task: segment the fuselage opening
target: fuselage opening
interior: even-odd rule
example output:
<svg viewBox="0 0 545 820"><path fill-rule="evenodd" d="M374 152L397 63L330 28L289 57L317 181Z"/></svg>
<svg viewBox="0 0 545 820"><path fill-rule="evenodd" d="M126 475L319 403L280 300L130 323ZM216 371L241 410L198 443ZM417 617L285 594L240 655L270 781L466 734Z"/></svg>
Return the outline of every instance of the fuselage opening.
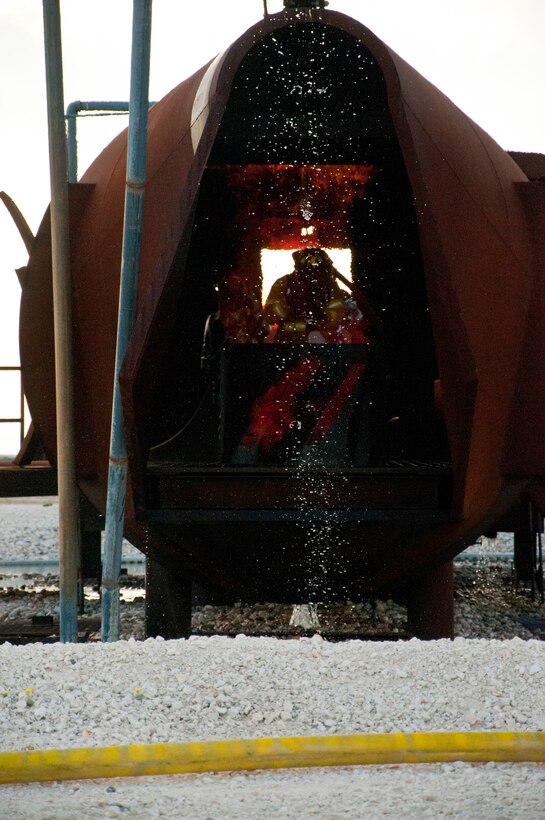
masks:
<svg viewBox="0 0 545 820"><path fill-rule="evenodd" d="M199 188L189 252L178 263L181 285L176 324L169 351L169 378L163 389L163 424L159 424L151 462L166 460L184 465L216 465L277 468L311 466L371 468L392 464L448 462L448 444L437 401L439 380L412 192L388 107L384 78L376 59L360 41L330 26L315 23L287 26L256 42L241 63Z"/></svg>

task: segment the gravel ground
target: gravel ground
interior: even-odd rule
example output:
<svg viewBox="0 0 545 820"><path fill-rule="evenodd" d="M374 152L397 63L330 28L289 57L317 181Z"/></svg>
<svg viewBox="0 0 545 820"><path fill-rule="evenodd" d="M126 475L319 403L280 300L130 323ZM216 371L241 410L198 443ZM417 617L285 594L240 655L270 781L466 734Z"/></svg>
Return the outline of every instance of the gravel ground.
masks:
<svg viewBox="0 0 545 820"><path fill-rule="evenodd" d="M545 786L545 772L541 767L492 763L479 766L460 764L429 764L410 767L384 766L343 769L327 769L188 776L44 784L19 787L1 787L0 796L4 801L5 816L13 820L73 820L77 818L115 818L123 815L132 818L166 817L172 820L265 820L276 818L335 820L339 818L365 818L371 820L410 818L455 818L466 820L519 820L540 820L543 816L543 793ZM35 808L23 808L25 802Z"/></svg>
<svg viewBox="0 0 545 820"><path fill-rule="evenodd" d="M113 644L0 646L0 749L35 749L217 738L449 730L545 730L545 642L536 639L545 633L543 609L526 591L513 589L509 556L502 560L483 557L477 562L456 562L456 633L456 641L328 642L318 636L279 641L273 637L193 637L186 641L141 640L143 608L141 578L128 579L122 609L124 641ZM381 817L542 818L545 766L504 764L471 765L459 763L241 773L0 786L0 816L8 818L140 817L199 818L296 818ZM54 560L57 556L55 503L51 507L23 504L0 505L0 560ZM233 608L207 606L193 611L194 630L228 629L244 633L287 631L291 609L268 603L252 607L241 604ZM404 610L392 602L348 603L319 607L322 630L390 632L404 629ZM0 567L0 621L56 611L58 577L33 574L23 580L25 589L6 591L15 582L10 567ZM508 538L478 546L482 552L510 551ZM89 587L86 611L98 611L98 595ZM126 546L126 555L135 557L135 550Z"/></svg>
<svg viewBox="0 0 545 820"><path fill-rule="evenodd" d="M7 561L15 561L58 562L59 556L58 533L58 502L55 496L42 499L34 498L0 499L0 566ZM127 541L123 540L123 557L131 559L144 556Z"/></svg>

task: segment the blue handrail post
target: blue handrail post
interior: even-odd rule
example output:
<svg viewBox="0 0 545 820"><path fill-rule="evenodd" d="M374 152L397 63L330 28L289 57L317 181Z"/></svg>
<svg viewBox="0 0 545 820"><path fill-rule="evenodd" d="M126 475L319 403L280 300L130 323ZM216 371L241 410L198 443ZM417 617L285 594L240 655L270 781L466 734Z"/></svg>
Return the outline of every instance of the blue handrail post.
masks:
<svg viewBox="0 0 545 820"><path fill-rule="evenodd" d="M119 383L119 373L125 356L134 319L138 279L146 170L146 159L152 0L133 0L131 75L124 224L120 285L117 341L115 365L104 549L102 589L102 641L114 641L120 638L120 605L119 588L128 462L123 423L123 414Z"/></svg>
<svg viewBox="0 0 545 820"><path fill-rule="evenodd" d="M77 182L77 125L76 123L77 109L75 110L76 103L70 103L66 111L66 127L67 137L68 159L68 180L71 184Z"/></svg>

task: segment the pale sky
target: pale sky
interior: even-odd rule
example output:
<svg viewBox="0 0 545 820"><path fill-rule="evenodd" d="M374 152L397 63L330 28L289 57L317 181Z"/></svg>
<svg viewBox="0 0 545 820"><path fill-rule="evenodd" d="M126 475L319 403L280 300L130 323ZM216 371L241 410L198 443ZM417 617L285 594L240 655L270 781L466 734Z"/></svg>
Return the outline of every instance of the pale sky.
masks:
<svg viewBox="0 0 545 820"><path fill-rule="evenodd" d="M329 8L357 18L447 95L505 149L545 153L545 109L541 84L545 76L545 0L331 0ZM42 13L42 0L0 0L0 187L14 199L35 232L49 201L49 182ZM74 100L127 100L129 95L132 0L61 0L65 105ZM150 98L157 100L231 43L263 15L263 0L156 0L153 4ZM0 365L18 364L17 332L19 287L14 271L28 260L14 225L0 202ZM108 141L126 124L122 117L78 120L80 174ZM0 417L18 415L17 400L14 396L13 377L0 373ZM17 451L18 444L15 426L0 424L0 455ZM269 13L281 10L283 0L268 0Z"/></svg>

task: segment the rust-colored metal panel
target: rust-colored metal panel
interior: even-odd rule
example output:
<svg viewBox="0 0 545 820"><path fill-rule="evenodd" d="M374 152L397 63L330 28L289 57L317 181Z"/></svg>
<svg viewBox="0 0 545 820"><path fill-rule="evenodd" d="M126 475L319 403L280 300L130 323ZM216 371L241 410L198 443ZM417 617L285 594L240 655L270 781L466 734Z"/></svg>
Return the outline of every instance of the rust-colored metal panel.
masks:
<svg viewBox="0 0 545 820"><path fill-rule="evenodd" d="M324 476L316 473L309 482L305 479L299 482L290 475L277 475L269 473L241 475L239 471L216 470L216 475L211 471L170 476L158 470L155 479L151 470L148 476L148 489L154 501L148 505L160 509L259 509L265 507L276 509L309 509L316 505L316 498L323 509L338 508L341 499L342 510L379 508L377 509L437 510L439 506L439 477L431 474L413 472L409 477L399 475L393 470L371 475L347 473Z"/></svg>
<svg viewBox="0 0 545 820"><path fill-rule="evenodd" d="M57 494L57 479L55 469L48 465L28 465L23 467L5 463L0 465L0 498L35 496L51 496Z"/></svg>
<svg viewBox="0 0 545 820"><path fill-rule="evenodd" d="M34 240L23 283L21 302L20 337L20 349L23 385L36 432L51 464L56 464L55 368L54 353L53 309L51 270L51 237L49 212L48 210ZM80 320L87 307L78 297L78 283L74 280L74 372L76 403L78 458L78 472L83 473L93 473L95 469L96 455L86 363L93 354L86 338L82 336ZM93 185L77 183L69 185L70 231L72 236L77 235L83 214L93 195ZM72 247L72 265L77 264L76 249Z"/></svg>
<svg viewBox="0 0 545 820"><path fill-rule="evenodd" d="M543 274L545 267L545 181L522 183L516 188L525 207L532 236L533 258L533 270L530 308L523 328L524 338L510 406L510 418L506 439L504 470L508 475L545 477L545 278Z"/></svg>
<svg viewBox="0 0 545 820"><path fill-rule="evenodd" d="M534 181L545 179L545 154L526 152L509 151L509 154L519 166L529 180Z"/></svg>
<svg viewBox="0 0 545 820"><path fill-rule="evenodd" d="M403 105L410 130L412 150L417 155L419 181L415 189L431 310L436 330L436 340L447 415L453 433L461 426L471 429L464 497L464 512L470 515L479 504L487 505L502 484L501 456L505 443L509 409L520 359L524 323L529 306L531 283L531 260L529 232L514 184L526 178L510 157L429 83L408 81L413 69L397 64L402 85ZM457 403L464 384L475 382L475 397L472 418L458 419ZM445 333L449 329L451 340L467 346L459 362L455 358L459 353Z"/></svg>

